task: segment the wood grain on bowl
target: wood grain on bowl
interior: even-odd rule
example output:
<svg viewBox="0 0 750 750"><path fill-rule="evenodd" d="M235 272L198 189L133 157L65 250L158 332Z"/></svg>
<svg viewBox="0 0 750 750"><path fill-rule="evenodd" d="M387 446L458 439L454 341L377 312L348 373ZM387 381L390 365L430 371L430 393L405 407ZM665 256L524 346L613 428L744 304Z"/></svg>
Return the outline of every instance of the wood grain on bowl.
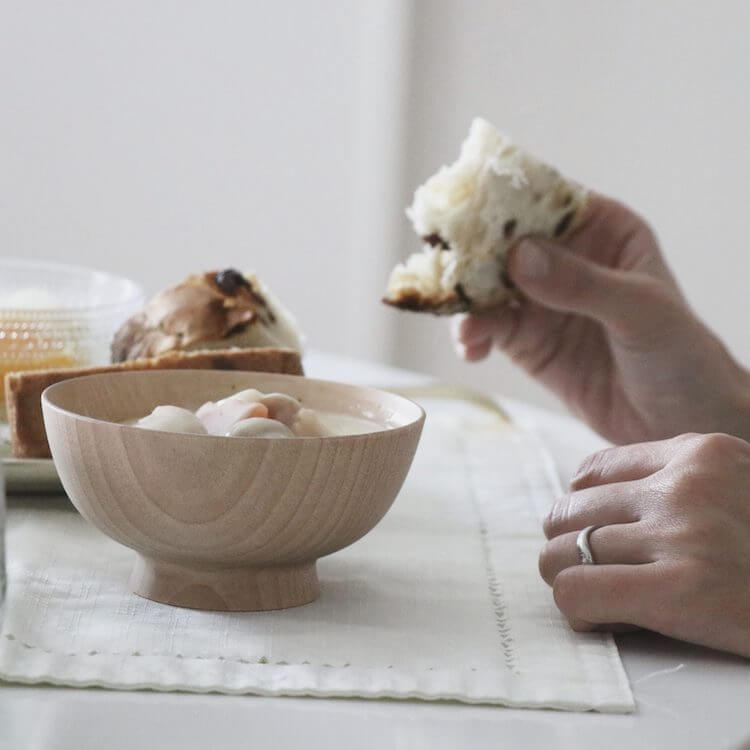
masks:
<svg viewBox="0 0 750 750"><path fill-rule="evenodd" d="M161 602L204 609L261 610L294 606L314 600L320 591L314 561L356 541L374 527L391 506L409 470L422 431L424 412L415 404L391 393L289 375L201 371L155 371L101 374L65 381L46 389L43 398L44 419L51 449L64 488L82 515L105 534L139 553L130 583L136 593ZM365 434L320 438L237 438L158 432L120 424L149 412L159 403L191 407L248 388L289 393L308 407L365 416L390 428Z"/></svg>

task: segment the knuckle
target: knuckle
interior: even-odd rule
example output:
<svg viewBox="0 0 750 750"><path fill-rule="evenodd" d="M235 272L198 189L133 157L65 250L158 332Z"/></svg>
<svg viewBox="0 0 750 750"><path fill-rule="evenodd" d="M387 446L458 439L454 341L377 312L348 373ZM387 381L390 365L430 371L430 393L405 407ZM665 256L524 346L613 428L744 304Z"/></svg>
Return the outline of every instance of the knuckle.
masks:
<svg viewBox="0 0 750 750"><path fill-rule="evenodd" d="M645 300L648 304L657 306L661 309L667 308L672 302L674 297L674 293L671 287L665 284L663 279L658 277L644 274L635 274L627 277L627 282L632 285L634 291L637 291L639 297Z"/></svg>
<svg viewBox="0 0 750 750"><path fill-rule="evenodd" d="M672 525L668 530L664 532L666 538L672 549L672 552L675 557L685 563L688 551L696 552L704 547L706 543L711 544L710 532L705 525L684 518L682 521Z"/></svg>
<svg viewBox="0 0 750 750"><path fill-rule="evenodd" d="M680 546L679 540L682 533L683 522L680 515L669 509L669 513L653 515L641 523L642 531L645 540L651 551L652 562L664 558L671 558L675 556L675 552Z"/></svg>
<svg viewBox="0 0 750 750"><path fill-rule="evenodd" d="M682 433L670 439L676 444L681 444L690 443L695 441L702 436L701 434L696 432L685 432L687 433Z"/></svg>
<svg viewBox="0 0 750 750"><path fill-rule="evenodd" d="M569 517L570 513L571 500L570 495L566 495L557 499L550 510L544 522L544 531L548 539L558 535Z"/></svg>
<svg viewBox="0 0 750 750"><path fill-rule="evenodd" d="M675 523L665 536L670 548L671 557L686 566L691 579L698 579L706 576L715 565L717 559L732 554L716 542L725 538L721 528L713 521L713 514L706 514L700 511L696 513L687 513L680 522Z"/></svg>
<svg viewBox="0 0 750 750"><path fill-rule="evenodd" d="M736 472L737 467L750 466L750 446L739 438L722 433L703 434L680 436L685 447L664 474L664 487L668 496L681 506L691 503L704 504L717 496L716 487L725 484L729 466Z"/></svg>
<svg viewBox="0 0 750 750"><path fill-rule="evenodd" d="M566 261L558 264L560 274L564 277L569 289L574 296L580 299L589 299L595 295L599 295L598 275L593 267L588 263L578 261L571 262L570 258L566 256L561 257Z"/></svg>
<svg viewBox="0 0 750 750"><path fill-rule="evenodd" d="M699 498L698 488L700 483L698 472L695 467L689 467L687 468L673 469L667 472L663 481L665 500L667 504L675 503L679 506L683 506L686 503Z"/></svg>
<svg viewBox="0 0 750 750"><path fill-rule="evenodd" d="M687 432L675 436L669 439L671 446L675 449L673 455L683 453L689 453L694 446L697 445L702 436L700 433L692 432Z"/></svg>
<svg viewBox="0 0 750 750"><path fill-rule="evenodd" d="M574 490L597 483L605 473L610 461L612 455L616 448L607 448L587 456L579 466L571 480L570 484L570 488Z"/></svg>
<svg viewBox="0 0 750 750"><path fill-rule="evenodd" d="M737 437L722 433L710 433L695 436L691 442L690 457L695 461L711 464L736 457L738 453L746 451L746 443Z"/></svg>

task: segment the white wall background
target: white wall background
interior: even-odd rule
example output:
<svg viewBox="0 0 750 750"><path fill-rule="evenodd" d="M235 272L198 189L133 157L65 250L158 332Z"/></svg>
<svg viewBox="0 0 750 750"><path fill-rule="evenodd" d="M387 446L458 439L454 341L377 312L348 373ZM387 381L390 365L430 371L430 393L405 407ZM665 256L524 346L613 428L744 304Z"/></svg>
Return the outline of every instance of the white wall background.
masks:
<svg viewBox="0 0 750 750"><path fill-rule="evenodd" d="M413 188L443 162L452 160L474 114L483 114L573 177L634 204L656 226L670 261L694 305L744 362L750 365L750 343L744 309L750 266L746 225L750 219L750 101L748 97L750 4L742 0L567 0L321 0L271 3L227 0L35 1L5 0L0 4L0 254L70 260L137 277L153 292L195 270L230 265L256 269L297 314L313 347L381 358L550 405L554 401L497 355L479 366L456 362L442 320L397 313L378 304L391 262L417 247L402 212Z"/></svg>
<svg viewBox="0 0 750 750"><path fill-rule="evenodd" d="M387 336L377 295L389 262L381 258L383 246L395 248L401 202L392 192L400 165L402 81L407 81L407 5L396 0L264 2L245 0L0 0L0 254L79 262L132 276L153 292L195 271L230 266L256 271L296 313L313 347L381 356Z"/></svg>

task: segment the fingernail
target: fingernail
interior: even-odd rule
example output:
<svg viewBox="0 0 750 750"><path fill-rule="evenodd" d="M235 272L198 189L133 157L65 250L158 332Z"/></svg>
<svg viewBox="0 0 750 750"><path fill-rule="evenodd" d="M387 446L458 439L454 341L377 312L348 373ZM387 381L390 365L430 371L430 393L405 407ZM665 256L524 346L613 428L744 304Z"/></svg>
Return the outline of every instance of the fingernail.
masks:
<svg viewBox="0 0 750 750"><path fill-rule="evenodd" d="M454 316L454 331L456 340L465 343L466 339L467 329L471 327L471 316L466 313L461 313Z"/></svg>
<svg viewBox="0 0 750 750"><path fill-rule="evenodd" d="M514 260L514 269L518 275L528 280L540 280L546 278L550 271L550 260L548 255L542 247L530 239L524 239L519 244L517 248Z"/></svg>
<svg viewBox="0 0 750 750"><path fill-rule="evenodd" d="M464 317L460 314L458 314L451 317L449 324L451 339L456 343L461 341L462 337L462 330Z"/></svg>

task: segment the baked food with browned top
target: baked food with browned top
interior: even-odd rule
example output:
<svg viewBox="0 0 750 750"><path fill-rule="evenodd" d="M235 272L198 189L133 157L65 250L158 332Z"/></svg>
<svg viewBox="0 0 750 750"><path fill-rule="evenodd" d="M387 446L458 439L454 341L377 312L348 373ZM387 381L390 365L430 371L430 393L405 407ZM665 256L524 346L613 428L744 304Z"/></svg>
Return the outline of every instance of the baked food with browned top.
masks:
<svg viewBox="0 0 750 750"><path fill-rule="evenodd" d="M178 284L160 292L151 299L142 310L124 323L114 336L111 349L113 362L157 356L167 351L262 347L277 347L301 350L302 345L295 321L290 314L255 275L242 273L230 268L190 276Z"/></svg>

